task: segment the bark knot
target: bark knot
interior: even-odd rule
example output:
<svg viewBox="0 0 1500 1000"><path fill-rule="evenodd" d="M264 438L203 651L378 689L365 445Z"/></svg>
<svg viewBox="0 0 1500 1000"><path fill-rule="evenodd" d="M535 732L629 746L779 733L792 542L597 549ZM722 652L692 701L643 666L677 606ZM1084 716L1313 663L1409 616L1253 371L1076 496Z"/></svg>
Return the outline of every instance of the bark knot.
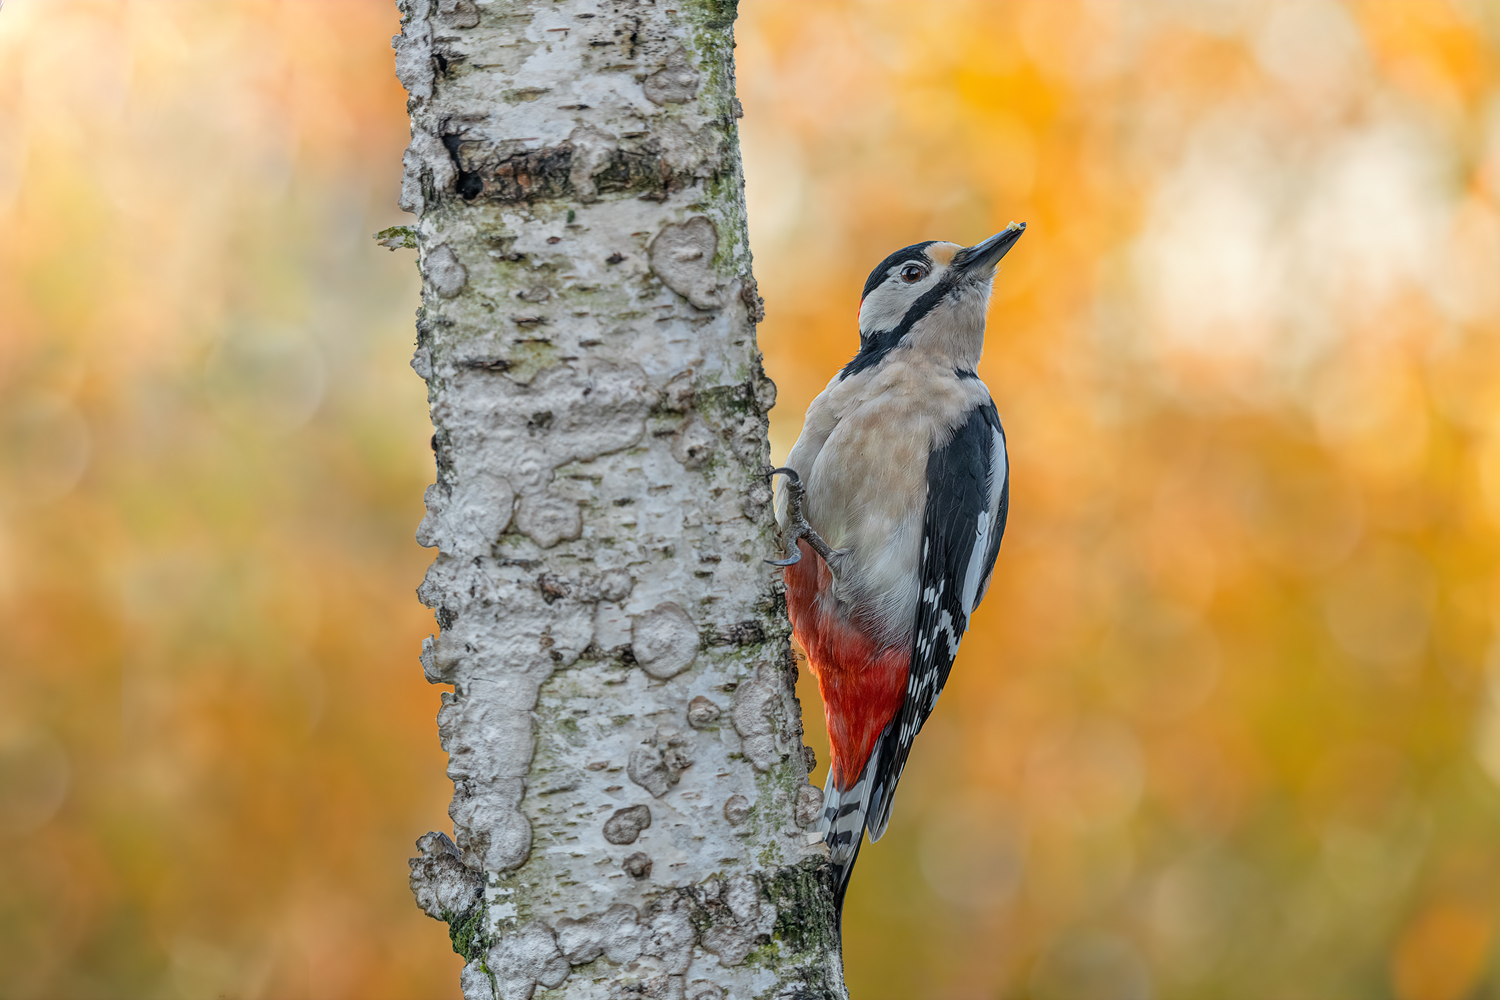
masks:
<svg viewBox="0 0 1500 1000"><path fill-rule="evenodd" d="M643 745L634 749L629 756L627 766L627 775L633 782L647 790L658 799L679 782L681 773L694 763L685 750L687 741L680 735L654 736Z"/></svg>
<svg viewBox="0 0 1500 1000"><path fill-rule="evenodd" d="M432 918L455 923L478 903L481 897L484 881L483 875L463 864L461 852L446 835L440 832L429 832L417 840L421 856L409 859L411 889L419 906Z"/></svg>
<svg viewBox="0 0 1500 1000"><path fill-rule="evenodd" d="M720 717L722 710L715 702L704 696L700 695L695 697L689 702L686 713L688 724L695 729L702 729L716 722Z"/></svg>
<svg viewBox="0 0 1500 1000"><path fill-rule="evenodd" d="M438 0L438 12L440 21L447 26L457 28L470 28L478 26L480 22L480 15L477 5L471 0Z"/></svg>
<svg viewBox="0 0 1500 1000"><path fill-rule="evenodd" d="M650 857L643 852L635 852L625 858L622 862L622 869L633 878L642 879L649 877L653 869L653 863Z"/></svg>
<svg viewBox="0 0 1500 1000"><path fill-rule="evenodd" d="M715 225L705 216L695 216L680 224L669 224L660 231L649 247L650 267L666 286L686 298L695 308L707 310L723 306L723 296L712 268L713 259L718 247L718 234Z"/></svg>
<svg viewBox="0 0 1500 1000"><path fill-rule="evenodd" d="M776 746L775 723L780 707L779 693L774 682L760 679L740 684L736 690L732 716L734 727L741 737L744 754L758 771L767 772L781 760Z"/></svg>
<svg viewBox="0 0 1500 1000"><path fill-rule="evenodd" d="M805 782L799 789L794 807L794 819L799 827L806 828L814 824L822 813L824 801L824 794L819 788Z"/></svg>
<svg viewBox="0 0 1500 1000"><path fill-rule="evenodd" d="M680 46L669 54L663 67L644 81L643 90L648 99L658 105L686 103L694 98L698 89L700 77L690 64L685 49Z"/></svg>
<svg viewBox="0 0 1500 1000"><path fill-rule="evenodd" d="M750 802L744 795L734 794L726 801L723 809L723 813L727 821L733 826L738 826L744 823L750 814Z"/></svg>
<svg viewBox="0 0 1500 1000"><path fill-rule="evenodd" d="M610 844L625 845L633 843L639 836L641 832L651 826L652 819L650 809L644 805L634 805L617 810L605 823L603 830L604 837Z"/></svg>
<svg viewBox="0 0 1500 1000"><path fill-rule="evenodd" d="M444 298L454 298L461 292L468 282L468 271L459 260L454 250L447 244L440 244L427 254L424 270L426 278L438 295Z"/></svg>
<svg viewBox="0 0 1500 1000"><path fill-rule="evenodd" d="M672 602L666 602L635 618L631 632L631 648L636 661L649 676L664 680L673 677L687 669L697 656L700 641L698 630L681 606Z"/></svg>

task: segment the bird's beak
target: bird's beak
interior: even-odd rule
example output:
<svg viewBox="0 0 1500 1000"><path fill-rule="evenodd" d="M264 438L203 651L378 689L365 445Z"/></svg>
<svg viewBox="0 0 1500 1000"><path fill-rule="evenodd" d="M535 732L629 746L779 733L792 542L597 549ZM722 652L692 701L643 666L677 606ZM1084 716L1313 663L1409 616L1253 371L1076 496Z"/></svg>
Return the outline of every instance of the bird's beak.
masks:
<svg viewBox="0 0 1500 1000"><path fill-rule="evenodd" d="M1006 229L975 245L958 251L953 258L952 268L980 275L986 273L1000 261L1022 235L1026 227L1024 223L1011 222Z"/></svg>

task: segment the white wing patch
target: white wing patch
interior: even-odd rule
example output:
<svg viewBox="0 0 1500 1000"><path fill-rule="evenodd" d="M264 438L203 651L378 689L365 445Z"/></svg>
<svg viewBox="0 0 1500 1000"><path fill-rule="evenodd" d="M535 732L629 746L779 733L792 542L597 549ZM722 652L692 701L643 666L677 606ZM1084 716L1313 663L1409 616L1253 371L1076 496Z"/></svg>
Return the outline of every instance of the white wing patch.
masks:
<svg viewBox="0 0 1500 1000"><path fill-rule="evenodd" d="M982 594L981 585L992 568L989 558L990 534L998 517L1002 491L1008 475L1008 461L1003 434L998 429L992 432L991 462L987 484L987 509L980 514L970 557L965 574L962 595L962 604L965 614L964 632L969 628L969 620Z"/></svg>
<svg viewBox="0 0 1500 1000"><path fill-rule="evenodd" d="M991 470L989 487L992 510L997 509L1001 490L1008 476L1008 459L1004 435L999 429L994 429L992 435Z"/></svg>
<svg viewBox="0 0 1500 1000"><path fill-rule="evenodd" d="M974 610L980 582L987 568L985 564L989 546L989 528L991 519L988 510L979 514L976 534L972 542L972 548L965 574L961 599L965 617L964 630L967 631L969 618Z"/></svg>

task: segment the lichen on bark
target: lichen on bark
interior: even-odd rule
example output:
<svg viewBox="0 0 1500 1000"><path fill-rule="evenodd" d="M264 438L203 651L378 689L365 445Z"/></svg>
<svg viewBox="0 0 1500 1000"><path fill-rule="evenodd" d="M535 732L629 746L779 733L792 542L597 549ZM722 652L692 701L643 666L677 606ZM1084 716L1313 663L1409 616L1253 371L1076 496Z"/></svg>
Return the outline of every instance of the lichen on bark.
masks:
<svg viewBox="0 0 1500 1000"><path fill-rule="evenodd" d="M438 723L454 786L452 840L429 833L412 863L412 886L425 910L450 924L466 997L844 997L826 855L802 825L814 815L778 578L761 560L773 550L765 415L775 398L753 337L761 312L746 233L732 57L733 4L703 0L403 0L396 61L413 121L402 189L424 278L414 369L428 382L437 470L418 538L438 553L419 591L440 626L420 657L429 681L447 685Z"/></svg>

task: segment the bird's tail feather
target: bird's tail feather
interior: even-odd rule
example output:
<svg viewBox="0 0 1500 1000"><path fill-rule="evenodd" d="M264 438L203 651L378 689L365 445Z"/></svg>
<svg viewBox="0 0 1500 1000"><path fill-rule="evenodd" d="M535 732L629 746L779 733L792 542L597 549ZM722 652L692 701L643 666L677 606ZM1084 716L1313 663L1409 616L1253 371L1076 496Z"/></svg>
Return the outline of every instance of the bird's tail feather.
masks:
<svg viewBox="0 0 1500 1000"><path fill-rule="evenodd" d="M903 773L910 742L903 746L896 737L896 728L901 718L899 714L880 736L871 760L879 759L882 765L878 773L873 774L866 825L870 843L877 842L886 832L892 813L895 789Z"/></svg>
<svg viewBox="0 0 1500 1000"><path fill-rule="evenodd" d="M842 917L842 911L851 875L862 841L856 841L853 852L846 862L838 868L837 876L838 880L835 891L835 907L836 925L841 937Z"/></svg>
<svg viewBox="0 0 1500 1000"><path fill-rule="evenodd" d="M831 770L824 791L824 811L819 827L829 848L832 861L838 869L838 882L835 897L837 909L841 912L850 877L862 843L880 771L881 748L884 741L880 738L855 783L843 791L836 788Z"/></svg>

